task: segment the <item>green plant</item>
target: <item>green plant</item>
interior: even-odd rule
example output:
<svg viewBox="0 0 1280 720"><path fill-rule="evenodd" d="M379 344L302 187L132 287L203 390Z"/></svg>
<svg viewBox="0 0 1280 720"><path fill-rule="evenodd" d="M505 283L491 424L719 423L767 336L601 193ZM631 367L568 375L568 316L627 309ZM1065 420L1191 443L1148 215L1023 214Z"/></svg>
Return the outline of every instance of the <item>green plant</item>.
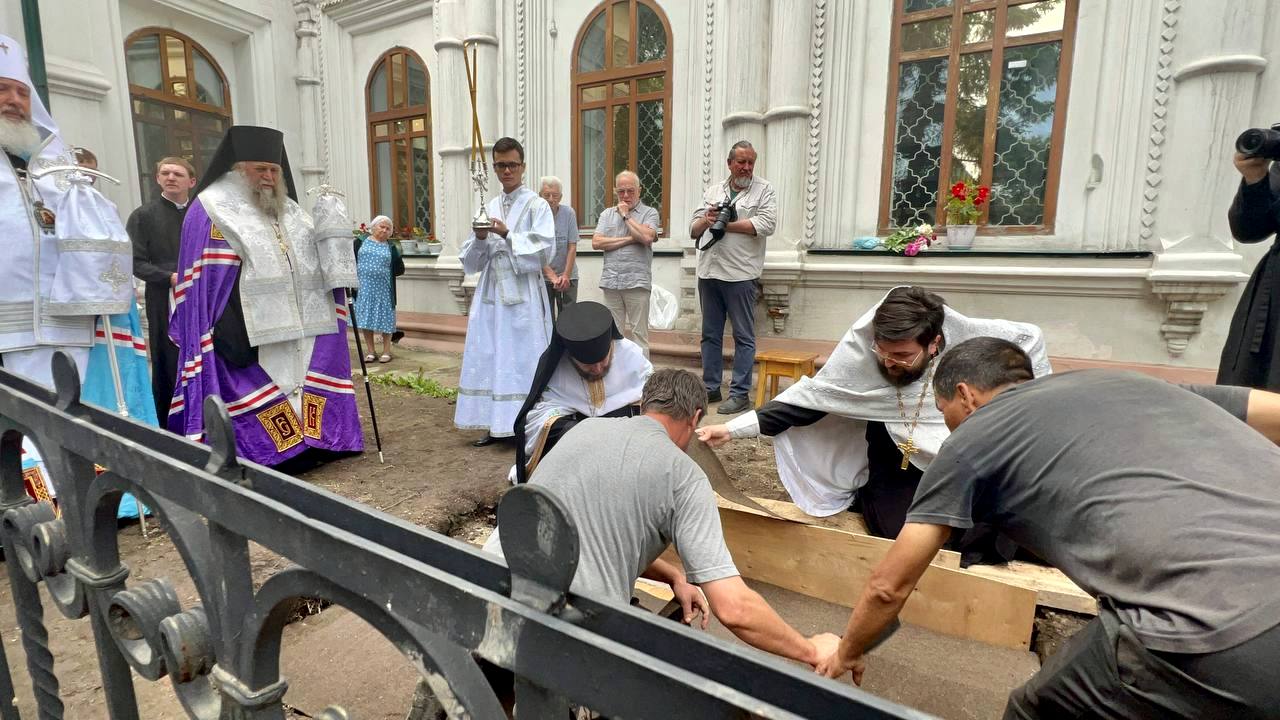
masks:
<svg viewBox="0 0 1280 720"><path fill-rule="evenodd" d="M430 397L452 400L456 399L458 395L458 389L444 386L435 379L426 376L420 368L417 372L412 373L396 372L375 374L370 376L370 380L376 384L389 387L401 387L409 389L416 393Z"/></svg>
<svg viewBox="0 0 1280 720"><path fill-rule="evenodd" d="M946 218L949 225L969 225L976 224L981 215L980 206L989 199L990 191L988 187L976 185L969 185L962 181L954 184L950 190L950 196L947 201L945 207Z"/></svg>

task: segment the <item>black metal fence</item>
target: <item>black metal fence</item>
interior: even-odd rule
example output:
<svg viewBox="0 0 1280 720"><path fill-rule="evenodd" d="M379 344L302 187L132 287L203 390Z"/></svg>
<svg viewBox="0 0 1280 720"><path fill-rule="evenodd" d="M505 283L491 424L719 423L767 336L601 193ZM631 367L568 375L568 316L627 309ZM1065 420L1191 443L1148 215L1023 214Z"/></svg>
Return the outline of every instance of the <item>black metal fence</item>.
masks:
<svg viewBox="0 0 1280 720"><path fill-rule="evenodd" d="M924 716L743 647L733 646L649 613L566 594L578 559L577 533L553 497L530 485L513 489L499 507L503 544L510 568L466 545L258 465L238 463L227 410L212 399L205 406L208 447L80 403L77 369L65 355L54 360L55 392L0 370L0 530L29 673L40 718L63 718L56 662L49 649L41 591L66 618L87 618L92 626L106 706L99 715L119 720L139 717L131 672L150 682L168 677L186 712L193 718L283 718L282 700L288 687L278 672L282 632L298 598L321 598L351 610L395 644L419 671L450 717L493 719L507 717L475 658L515 673L517 718L567 718L571 706L587 707L607 716L634 718L911 718ZM117 505L127 491L154 510L193 578L201 604L183 608L171 584L160 578L131 583L117 547ZM57 489L61 516L26 497L21 474L22 436L35 440ZM255 586L249 562L250 539L297 564ZM11 673L0 641L0 719L18 718ZM330 707L320 717L347 718L342 708Z"/></svg>

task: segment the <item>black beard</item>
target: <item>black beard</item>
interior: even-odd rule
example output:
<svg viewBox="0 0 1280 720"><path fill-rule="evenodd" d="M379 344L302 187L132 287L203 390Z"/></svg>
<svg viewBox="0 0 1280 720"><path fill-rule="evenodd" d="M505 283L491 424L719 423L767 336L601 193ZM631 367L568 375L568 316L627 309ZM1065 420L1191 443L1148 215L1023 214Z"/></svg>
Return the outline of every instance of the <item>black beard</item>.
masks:
<svg viewBox="0 0 1280 720"><path fill-rule="evenodd" d="M599 373L593 373L585 370L575 362L573 365L580 377L589 382L598 381L604 378L607 374L611 366L611 362L606 364L603 370Z"/></svg>
<svg viewBox="0 0 1280 720"><path fill-rule="evenodd" d="M882 361L877 361L876 366L883 378L893 386L898 387L907 387L924 376L932 359L932 356L918 368L907 368L895 365L892 372Z"/></svg>

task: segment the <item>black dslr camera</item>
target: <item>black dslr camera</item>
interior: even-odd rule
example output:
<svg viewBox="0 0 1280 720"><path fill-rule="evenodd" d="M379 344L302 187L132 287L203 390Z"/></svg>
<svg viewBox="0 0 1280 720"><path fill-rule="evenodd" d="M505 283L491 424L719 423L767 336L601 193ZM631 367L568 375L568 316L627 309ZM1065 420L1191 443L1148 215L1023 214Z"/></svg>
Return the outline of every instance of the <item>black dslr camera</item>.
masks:
<svg viewBox="0 0 1280 720"><path fill-rule="evenodd" d="M716 218L709 228L712 239L702 246L695 245L700 250L706 250L722 239L726 231L727 224L736 221L738 217L736 209L730 199L727 198L709 208L716 212Z"/></svg>
<svg viewBox="0 0 1280 720"><path fill-rule="evenodd" d="M1244 131L1237 139L1235 146L1237 151L1248 156L1265 158L1271 160L1280 160L1280 124L1276 124L1269 128L1255 128Z"/></svg>

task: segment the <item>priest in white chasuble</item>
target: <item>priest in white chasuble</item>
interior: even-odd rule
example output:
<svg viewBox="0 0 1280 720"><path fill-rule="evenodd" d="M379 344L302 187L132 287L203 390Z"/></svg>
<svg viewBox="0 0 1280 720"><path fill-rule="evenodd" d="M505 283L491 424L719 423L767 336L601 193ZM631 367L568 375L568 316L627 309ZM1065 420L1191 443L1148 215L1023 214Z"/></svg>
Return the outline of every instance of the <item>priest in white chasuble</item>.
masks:
<svg viewBox="0 0 1280 720"><path fill-rule="evenodd" d="M543 274L554 245L555 225L548 203L522 184L525 169L523 148L515 139L502 138L493 145L493 166L503 190L486 204L486 211L493 222L493 230L475 229L461 248L460 257L465 273L481 273L470 307L454 423L457 428L487 431L474 445L486 446L497 438L514 436L516 415L525 402L538 360L550 341L552 327Z"/></svg>
<svg viewBox="0 0 1280 720"><path fill-rule="evenodd" d="M260 464L299 470L336 454L363 450L363 438L352 381L347 339L345 288L357 284L349 221L316 202L316 220L299 206L281 131L265 127L231 126L218 147L184 219L178 262L179 276L168 334L179 351L179 374L168 414L168 429L192 439L205 439L202 404L210 394L222 398L232 419L239 455Z"/></svg>
<svg viewBox="0 0 1280 720"><path fill-rule="evenodd" d="M517 456L514 481L525 483L541 458L547 454L564 434L583 419L594 417L629 417L640 413L639 404L645 382L654 370L639 345L622 337L608 308L599 303L586 301L570 304L562 310L555 324L554 338L540 359L529 394L516 420Z"/></svg>
<svg viewBox="0 0 1280 720"><path fill-rule="evenodd" d="M940 411L936 408L931 381L939 357L950 347L977 336L999 337L1018 344L1030 356L1037 377L1051 372L1041 330L1033 324L996 319L968 318L945 304L942 298L921 287L897 286L853 324L815 377L805 377L757 410L736 417L727 423L698 429L699 438L716 448L732 438L772 436L780 479L796 504L809 515L827 516L850 509L860 511L871 535L896 538L922 475L949 434ZM962 552L962 564L1009 560L1017 547L981 526L963 534L954 532L949 547Z"/></svg>

